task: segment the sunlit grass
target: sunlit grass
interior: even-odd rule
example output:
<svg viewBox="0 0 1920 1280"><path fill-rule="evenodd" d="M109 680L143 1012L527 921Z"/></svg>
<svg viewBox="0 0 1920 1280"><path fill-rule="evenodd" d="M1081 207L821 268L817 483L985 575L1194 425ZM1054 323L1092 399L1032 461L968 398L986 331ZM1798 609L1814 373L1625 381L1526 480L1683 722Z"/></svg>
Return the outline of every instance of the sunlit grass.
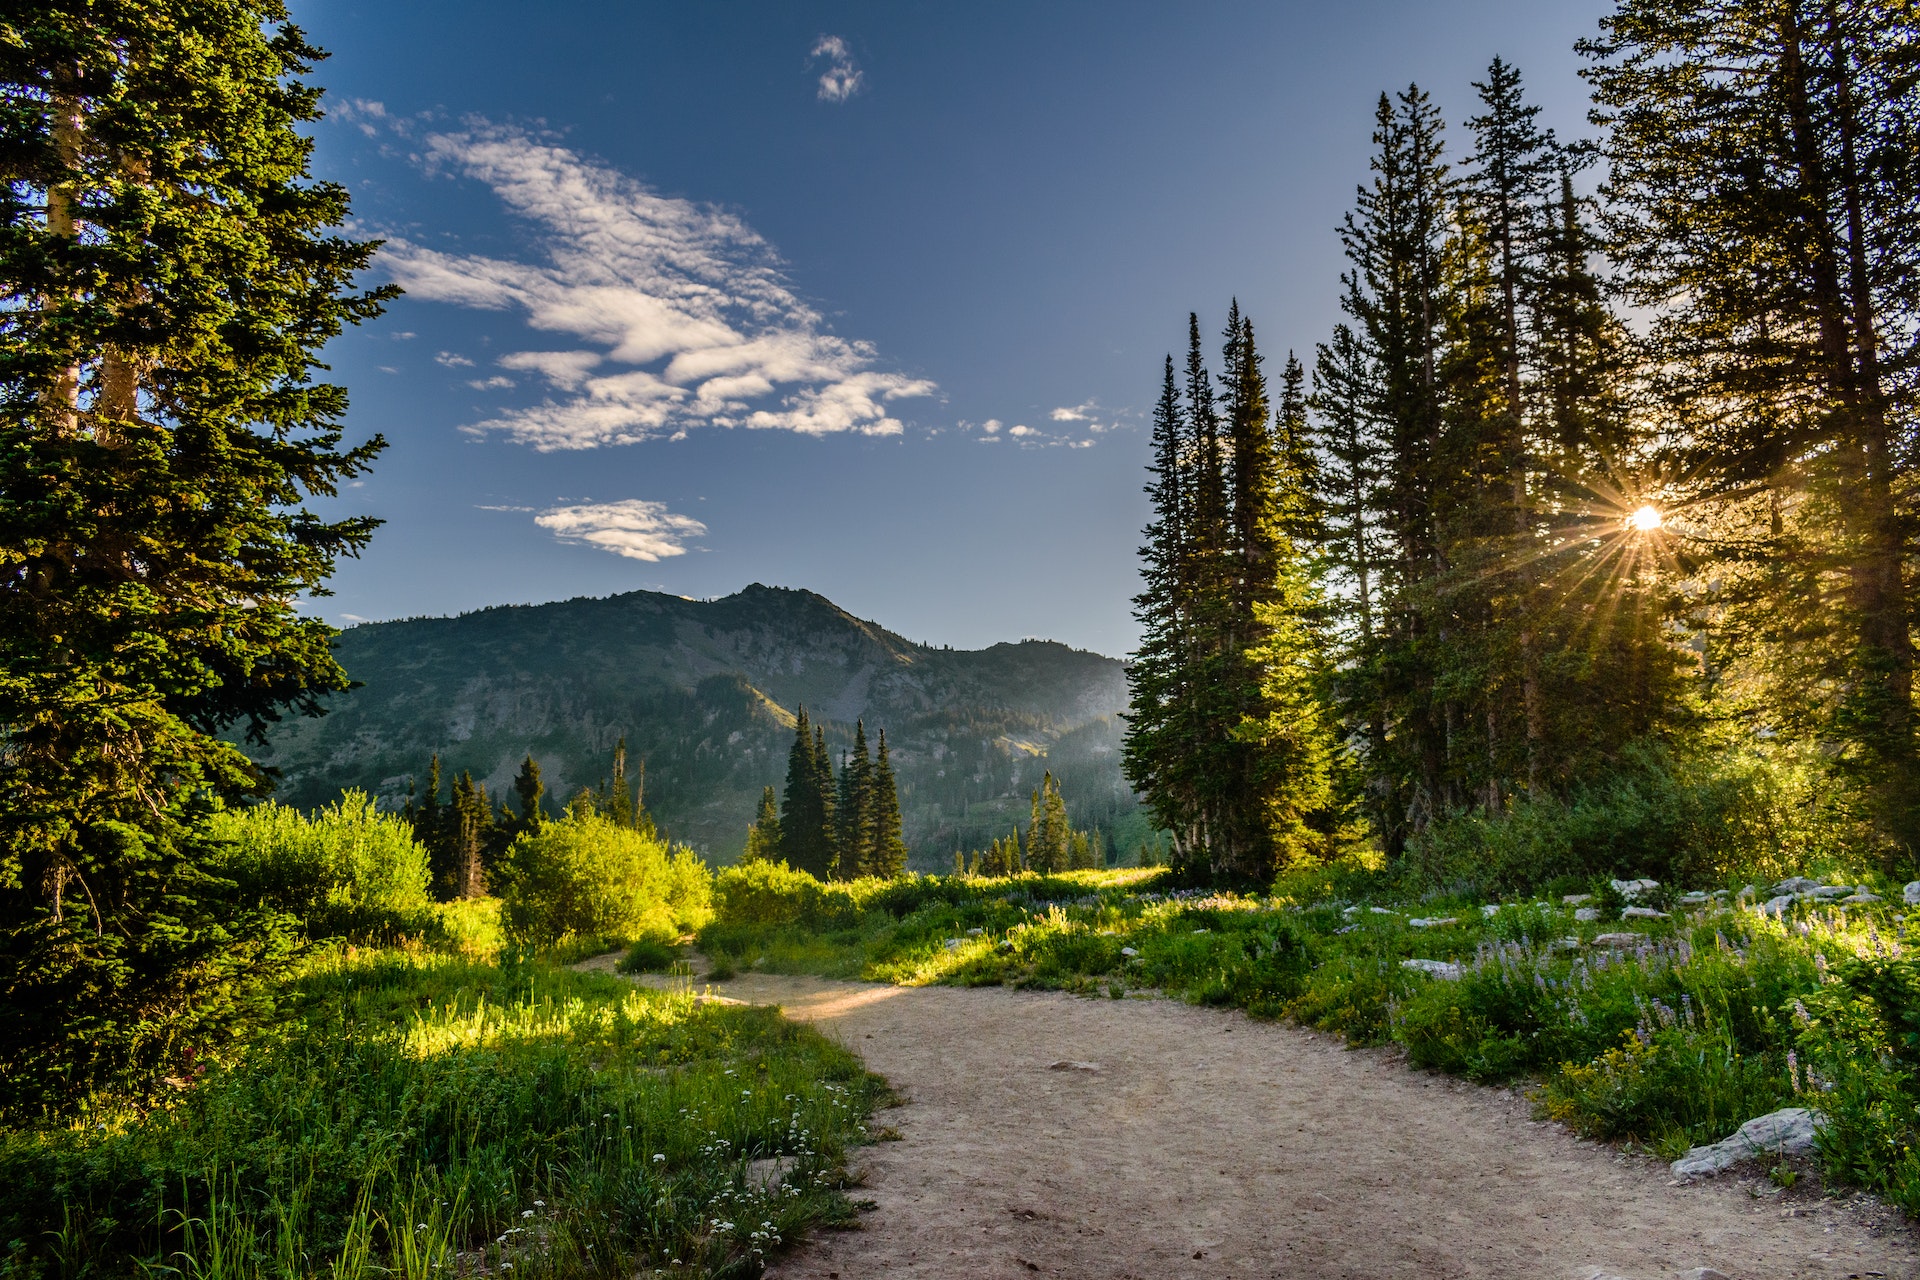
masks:
<svg viewBox="0 0 1920 1280"><path fill-rule="evenodd" d="M207 1071L167 1108L102 1128L0 1134L0 1233L16 1243L5 1274L126 1274L141 1268L202 1277L513 1275L745 1275L813 1224L848 1220L853 1210L839 1190L841 1161L883 1089L846 1050L768 1010L699 1002L691 992L644 991L621 979L535 964L500 967L459 956L361 953L318 960L291 995L292 1017L230 1066ZM754 1161L780 1161L778 1175L749 1176Z"/></svg>

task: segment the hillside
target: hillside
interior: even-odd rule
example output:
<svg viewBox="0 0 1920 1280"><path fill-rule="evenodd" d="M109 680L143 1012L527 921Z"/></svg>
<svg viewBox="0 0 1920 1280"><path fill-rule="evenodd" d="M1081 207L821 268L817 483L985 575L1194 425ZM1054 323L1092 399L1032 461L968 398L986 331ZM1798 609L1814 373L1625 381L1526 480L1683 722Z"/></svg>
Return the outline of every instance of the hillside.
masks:
<svg viewBox="0 0 1920 1280"><path fill-rule="evenodd" d="M255 758L281 772L278 798L303 807L322 803L347 787L361 787L396 806L436 751L448 771L470 770L500 797L528 752L540 762L551 795L562 798L601 780L619 737L647 767L647 804L667 830L722 861L737 854L762 786L782 783L796 706L825 721L835 744L850 742L855 719L887 730L916 867L945 869L955 847L974 847L1010 829L1045 767L1060 775L1075 821L1138 840L1136 804L1119 771L1119 746L1127 689L1121 662L1051 642L1030 641L965 652L919 645L845 612L815 593L755 585L723 599L704 602L648 592L358 626L338 637L339 660L363 687L332 699L323 718L281 724Z"/></svg>

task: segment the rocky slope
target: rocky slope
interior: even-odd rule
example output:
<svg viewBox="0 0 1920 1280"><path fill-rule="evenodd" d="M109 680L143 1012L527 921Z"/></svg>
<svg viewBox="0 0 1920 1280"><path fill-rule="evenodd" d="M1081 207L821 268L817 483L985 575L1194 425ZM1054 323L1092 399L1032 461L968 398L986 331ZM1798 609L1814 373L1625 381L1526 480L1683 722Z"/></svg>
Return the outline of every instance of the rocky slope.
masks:
<svg viewBox="0 0 1920 1280"><path fill-rule="evenodd" d="M499 798L529 752L540 762L553 797L600 782L620 737L647 767L647 804L667 830L722 861L738 853L762 785L782 783L795 710L802 702L838 745L850 741L855 719L887 729L915 866L944 869L955 847L976 847L1024 817L1027 795L1047 767L1060 776L1076 822L1116 833L1116 849L1130 849L1142 824L1118 765L1127 682L1118 660L1035 640L967 652L919 645L846 613L815 593L755 585L723 599L702 602L648 592L358 626L338 638L338 657L362 687L333 699L326 717L278 725L257 760L280 771L279 799L302 806L320 804L347 787L361 787L396 806L436 752L449 773L470 769Z"/></svg>

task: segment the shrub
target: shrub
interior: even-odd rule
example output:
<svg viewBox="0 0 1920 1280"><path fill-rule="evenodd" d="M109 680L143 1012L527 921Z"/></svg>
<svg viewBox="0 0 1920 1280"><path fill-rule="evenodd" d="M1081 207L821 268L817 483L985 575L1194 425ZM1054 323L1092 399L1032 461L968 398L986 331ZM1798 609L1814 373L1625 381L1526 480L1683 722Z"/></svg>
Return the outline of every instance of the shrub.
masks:
<svg viewBox="0 0 1920 1280"><path fill-rule="evenodd" d="M511 939L534 946L551 946L569 936L592 935L610 939L634 939L650 934L676 936L684 929L700 927L711 918L712 880L702 859L685 847L671 848L656 835L627 828L599 815L584 814L549 823L518 838L507 852L499 878L502 927Z"/></svg>
<svg viewBox="0 0 1920 1280"><path fill-rule="evenodd" d="M669 971L679 958L679 950L670 942L658 936L646 936L635 941L617 965L618 971L626 973L657 973Z"/></svg>
<svg viewBox="0 0 1920 1280"><path fill-rule="evenodd" d="M722 925L776 926L796 923L821 928L844 928L858 923L868 903L898 886L908 886L915 882L869 879L846 882L822 882L807 872L790 868L785 862L757 861L723 869L714 878L714 918Z"/></svg>
<svg viewBox="0 0 1920 1280"><path fill-rule="evenodd" d="M212 835L225 845L216 870L235 882L246 899L297 918L310 938L343 937L358 941L389 941L402 934L425 932L433 920L427 851L413 837L411 826L398 815L379 813L366 793L353 789L333 804L308 815L274 802L218 813L212 821Z"/></svg>

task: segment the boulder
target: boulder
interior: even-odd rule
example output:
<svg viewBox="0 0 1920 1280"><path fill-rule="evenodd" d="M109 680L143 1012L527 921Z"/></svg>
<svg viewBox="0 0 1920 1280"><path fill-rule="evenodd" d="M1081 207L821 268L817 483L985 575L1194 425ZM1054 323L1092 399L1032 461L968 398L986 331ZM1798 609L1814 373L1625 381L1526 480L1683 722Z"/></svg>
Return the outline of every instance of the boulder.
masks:
<svg viewBox="0 0 1920 1280"><path fill-rule="evenodd" d="M1562 900L1565 905L1574 906L1579 906L1593 900L1593 894L1580 893L1565 895Z"/></svg>
<svg viewBox="0 0 1920 1280"><path fill-rule="evenodd" d="M1634 906L1623 908L1622 919L1664 919L1669 918L1668 913L1649 908Z"/></svg>
<svg viewBox="0 0 1920 1280"><path fill-rule="evenodd" d="M1630 902L1659 887L1658 881L1650 879L1636 879L1632 880L1613 880L1609 883L1622 897Z"/></svg>
<svg viewBox="0 0 1920 1280"><path fill-rule="evenodd" d="M1409 927L1420 928L1427 928L1438 927L1456 924L1460 921L1454 917L1437 917L1433 918L1413 918L1408 921Z"/></svg>
<svg viewBox="0 0 1920 1280"><path fill-rule="evenodd" d="M1593 945L1604 948L1621 950L1637 948L1647 943L1647 938L1643 934L1631 932L1617 932L1597 935L1593 941Z"/></svg>
<svg viewBox="0 0 1920 1280"><path fill-rule="evenodd" d="M1794 894L1788 893L1772 898L1760 907L1761 913L1776 916L1782 916L1787 908L1793 905L1797 899Z"/></svg>
<svg viewBox="0 0 1920 1280"><path fill-rule="evenodd" d="M1711 900L1711 895L1702 891L1692 891L1681 896L1677 901L1683 906L1696 906L1703 905Z"/></svg>
<svg viewBox="0 0 1920 1280"><path fill-rule="evenodd" d="M1775 1111L1746 1122L1735 1134L1719 1143L1694 1148L1669 1167L1676 1177L1713 1176L1742 1161L1765 1156L1801 1153L1812 1149L1818 1132L1824 1127L1824 1119L1804 1108L1792 1107Z"/></svg>
<svg viewBox="0 0 1920 1280"><path fill-rule="evenodd" d="M1920 905L1920 880L1905 885L1902 893L1903 901L1909 905Z"/></svg>
<svg viewBox="0 0 1920 1280"><path fill-rule="evenodd" d="M1821 885L1809 891L1807 896L1822 901L1827 901L1846 896L1855 891L1847 886Z"/></svg>
<svg viewBox="0 0 1920 1280"><path fill-rule="evenodd" d="M1600 915L1599 908L1587 907L1577 908L1574 914L1575 922L1582 923L1598 922Z"/></svg>
<svg viewBox="0 0 1920 1280"><path fill-rule="evenodd" d="M1498 904L1483 904L1481 908L1482 915L1489 918L1498 914L1500 907Z"/></svg>
<svg viewBox="0 0 1920 1280"><path fill-rule="evenodd" d="M1795 876L1783 880L1776 885L1774 891L1775 895L1787 895L1811 892L1822 887L1820 882L1804 877Z"/></svg>
<svg viewBox="0 0 1920 1280"><path fill-rule="evenodd" d="M1842 904L1866 904L1881 901L1881 897L1868 891L1863 888L1852 895L1838 900Z"/></svg>
<svg viewBox="0 0 1920 1280"><path fill-rule="evenodd" d="M1458 965L1450 962L1427 959L1408 959L1401 962L1402 968L1426 973L1439 980L1456 980L1460 978L1461 971Z"/></svg>

